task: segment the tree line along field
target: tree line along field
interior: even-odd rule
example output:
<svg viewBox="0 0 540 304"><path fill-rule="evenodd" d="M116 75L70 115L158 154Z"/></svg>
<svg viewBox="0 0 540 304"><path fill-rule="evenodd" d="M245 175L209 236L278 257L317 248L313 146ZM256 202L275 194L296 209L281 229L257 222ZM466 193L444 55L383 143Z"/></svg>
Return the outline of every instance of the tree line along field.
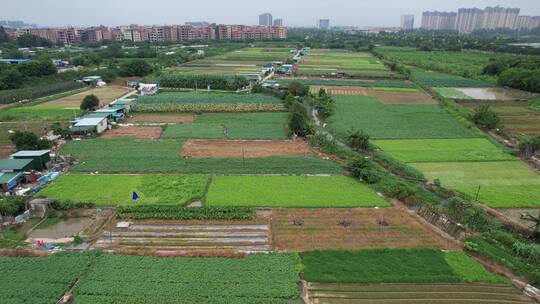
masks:
<svg viewBox="0 0 540 304"><path fill-rule="evenodd" d="M313 156L292 156L257 158L244 159L240 158L181 158L182 148L185 141L181 140L161 140L157 141L129 139L122 138L114 139L97 138L81 141L72 141L62 148L61 153L72 155L81 161L71 168L73 172L127 173L164 173L187 174L342 174L343 170L338 163Z"/></svg>
<svg viewBox="0 0 540 304"><path fill-rule="evenodd" d="M401 62L402 64L416 66L422 68L460 76L469 75L473 78L480 79L490 83L495 83L496 79L490 76L482 75L483 68L489 63L492 58L500 57L500 55L487 54L483 53L472 52L432 51L419 51L415 48L391 47L380 47L375 50L386 58L393 61Z"/></svg>
<svg viewBox="0 0 540 304"><path fill-rule="evenodd" d="M68 174L63 176L39 193L39 196L63 202L80 203L90 202L99 206L144 205L184 205L194 200L204 200L208 206L276 207L306 207L310 208L319 207L386 207L391 205L366 186L349 177L340 176L214 176L210 178L206 175L92 175ZM136 203L132 199L132 192L137 192L139 199Z"/></svg>
<svg viewBox="0 0 540 304"><path fill-rule="evenodd" d="M288 113L236 113L232 114L218 113L204 113L196 117L193 124L189 124L169 125L162 134L162 138L169 139L180 139L184 138L205 139L287 139L288 135L285 128L286 128Z"/></svg>

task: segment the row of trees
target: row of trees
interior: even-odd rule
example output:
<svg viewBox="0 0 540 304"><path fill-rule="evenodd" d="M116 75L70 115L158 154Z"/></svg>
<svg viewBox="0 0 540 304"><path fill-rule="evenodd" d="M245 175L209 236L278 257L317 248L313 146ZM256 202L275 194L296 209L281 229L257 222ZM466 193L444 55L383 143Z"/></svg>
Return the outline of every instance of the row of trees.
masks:
<svg viewBox="0 0 540 304"><path fill-rule="evenodd" d="M57 71L51 60L47 58L43 58L42 60L36 60L26 63L16 65L12 65L4 63L0 63L0 90L9 89L15 89L21 87L25 80L32 77L38 77L56 74Z"/></svg>

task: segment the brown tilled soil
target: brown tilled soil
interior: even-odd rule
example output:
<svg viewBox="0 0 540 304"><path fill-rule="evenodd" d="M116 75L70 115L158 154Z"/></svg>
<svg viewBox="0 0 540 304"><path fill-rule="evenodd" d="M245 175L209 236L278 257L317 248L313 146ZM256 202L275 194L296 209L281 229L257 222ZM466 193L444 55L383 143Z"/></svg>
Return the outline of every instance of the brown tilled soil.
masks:
<svg viewBox="0 0 540 304"><path fill-rule="evenodd" d="M134 90L135 89L112 85L101 88L95 88L88 90L72 95L38 105L37 107L61 106L66 107L79 107L81 103L85 96L94 94L93 95L97 96L100 101L100 106L106 105L118 98Z"/></svg>
<svg viewBox="0 0 540 304"><path fill-rule="evenodd" d="M16 152L15 146L13 145L9 145L0 145L0 159L5 159L9 157L12 154Z"/></svg>
<svg viewBox="0 0 540 304"><path fill-rule="evenodd" d="M412 92L392 91L388 91L368 90L368 96L374 96L378 98L385 104L437 104L437 101L433 99L430 95L424 92Z"/></svg>
<svg viewBox="0 0 540 304"><path fill-rule="evenodd" d="M115 129L109 130L104 133L103 137L108 138L116 138L121 137L128 138L145 139L154 140L159 139L162 131L162 127L133 127L122 127Z"/></svg>
<svg viewBox="0 0 540 304"><path fill-rule="evenodd" d="M193 123L195 117L194 115L172 114L160 114L142 113L138 113L128 119L127 123L142 123L140 124L149 123L169 123L173 124L186 123Z"/></svg>
<svg viewBox="0 0 540 304"><path fill-rule="evenodd" d="M275 250L288 252L295 251L304 251L330 249L395 248L436 248L455 249L456 244L446 240L420 223L411 215L405 211L394 208L386 209L275 209L272 222L273 239ZM378 221L385 222L381 226Z"/></svg>
<svg viewBox="0 0 540 304"><path fill-rule="evenodd" d="M248 141L226 140L189 140L183 145L181 157L204 158L239 158L243 157L250 158L255 158L276 156L297 155L313 154L312 150L308 144L300 140L294 141L284 140L280 141L276 140L272 141Z"/></svg>

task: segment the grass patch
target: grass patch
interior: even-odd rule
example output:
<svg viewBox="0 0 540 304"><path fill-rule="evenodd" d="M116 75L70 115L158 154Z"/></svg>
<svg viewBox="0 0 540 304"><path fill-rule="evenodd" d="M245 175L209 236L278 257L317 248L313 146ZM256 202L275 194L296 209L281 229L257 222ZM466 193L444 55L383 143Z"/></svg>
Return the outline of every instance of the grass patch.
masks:
<svg viewBox="0 0 540 304"><path fill-rule="evenodd" d="M0 121L11 121L18 120L22 121L26 120L35 121L68 121L80 116L82 113L79 108L68 108L59 106L55 107L51 106L47 107L29 106L21 106L17 107L13 107L2 110L0 110Z"/></svg>
<svg viewBox="0 0 540 304"><path fill-rule="evenodd" d="M448 186L461 192L473 199L475 199L480 185L479 201L493 208L517 208L536 207L540 206L540 177L533 171L518 161L505 161L503 162L465 162L431 163L412 163L411 165L425 174L430 179L440 179L443 185Z"/></svg>
<svg viewBox="0 0 540 304"><path fill-rule="evenodd" d="M344 139L352 128L363 130L375 139L395 139L444 138L461 138L480 137L479 131L475 129L469 129L456 120L453 116L437 105L412 104L404 105L384 105L375 97L335 95L336 111L328 120L329 126L339 138Z"/></svg>
<svg viewBox="0 0 540 304"><path fill-rule="evenodd" d="M476 281L501 282L501 278L488 272L480 265L460 252L455 253L451 252L446 253L439 250L429 249L375 249L371 250L349 251L320 251L301 253L304 275L305 279L310 282L337 283L451 283ZM472 269L477 270L479 273L472 273ZM469 269L462 269L465 267L473 267Z"/></svg>
<svg viewBox="0 0 540 304"><path fill-rule="evenodd" d="M155 204L166 204L181 205L196 199L202 199L209 178L205 175L90 175L68 174L62 176L55 182L43 189L39 195L54 200L76 202L91 202L99 206L110 206L134 204L138 205ZM137 192L140 198L136 203L132 199L132 192Z"/></svg>
<svg viewBox="0 0 540 304"><path fill-rule="evenodd" d="M335 162L310 156L306 157L279 157L244 159L239 158L217 159L191 158L187 159L181 158L181 148L185 141L178 140L162 140L156 141L129 139L110 139L99 138L88 140L70 142L62 148L61 153L73 155L82 161L71 169L77 172L125 173L171 173L194 174L336 174L343 174L343 169Z"/></svg>
<svg viewBox="0 0 540 304"><path fill-rule="evenodd" d="M211 206L282 207L359 207L387 207L391 204L377 196L375 192L366 186L349 177L341 176L311 176L307 177L301 176L218 176L213 178L207 196L207 204Z"/></svg>
<svg viewBox="0 0 540 304"><path fill-rule="evenodd" d="M379 140L373 141L376 145L399 160L407 163L414 162L454 162L461 161L465 162L470 161L498 161L517 160L514 156L504 152L488 140L484 138L470 138L465 139L439 139Z"/></svg>
<svg viewBox="0 0 540 304"><path fill-rule="evenodd" d="M192 124L168 125L164 132L162 133L161 137L165 139L185 138L202 139L220 139L224 138L223 130L221 126L216 124L209 124L196 123Z"/></svg>

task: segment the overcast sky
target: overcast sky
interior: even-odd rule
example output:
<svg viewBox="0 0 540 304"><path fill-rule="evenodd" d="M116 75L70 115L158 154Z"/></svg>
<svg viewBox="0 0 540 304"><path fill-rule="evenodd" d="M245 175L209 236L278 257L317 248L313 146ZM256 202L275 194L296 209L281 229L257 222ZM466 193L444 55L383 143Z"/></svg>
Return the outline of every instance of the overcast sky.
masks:
<svg viewBox="0 0 540 304"><path fill-rule="evenodd" d="M420 25L421 13L426 10L455 11L461 7L471 7L500 6L521 8L522 15L540 15L540 0L405 0L265 0L189 0L92 0L88 1L78 0L0 0L0 20L21 20L43 26L62 26L66 25L83 26L102 24L106 25L147 24L182 24L187 21L196 21L203 20L217 23L236 24L257 24L259 13L270 12L276 18L283 18L286 25L301 26L310 26L315 24L316 19L330 18L333 25L376 26L398 26L401 14L417 14L416 26Z"/></svg>

